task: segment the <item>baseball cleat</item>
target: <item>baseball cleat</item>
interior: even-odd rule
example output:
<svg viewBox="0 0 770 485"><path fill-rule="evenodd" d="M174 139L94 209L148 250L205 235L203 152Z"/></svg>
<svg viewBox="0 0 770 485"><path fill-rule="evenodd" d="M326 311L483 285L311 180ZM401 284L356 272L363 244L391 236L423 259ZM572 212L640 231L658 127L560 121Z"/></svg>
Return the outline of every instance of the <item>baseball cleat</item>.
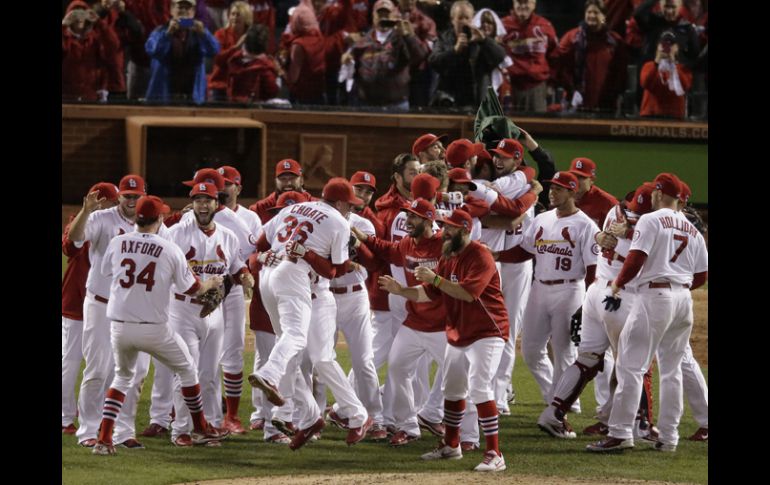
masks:
<svg viewBox="0 0 770 485"><path fill-rule="evenodd" d="M625 449L629 449L634 447L633 439L624 439L614 438L610 436L606 436L603 440L587 445L586 450L590 452L614 452L621 451Z"/></svg>
<svg viewBox="0 0 770 485"><path fill-rule="evenodd" d="M606 436L608 434L609 430L608 426L602 422L598 422L583 429L582 433L586 435L602 435Z"/></svg>
<svg viewBox="0 0 770 485"><path fill-rule="evenodd" d="M261 418L258 419L250 423L249 429L253 431L258 430L264 430L265 420Z"/></svg>
<svg viewBox="0 0 770 485"><path fill-rule="evenodd" d="M66 426L62 426L62 434L66 434L71 435L75 434L77 430L77 429L72 423Z"/></svg>
<svg viewBox="0 0 770 485"><path fill-rule="evenodd" d="M417 416L417 420L420 427L428 431L432 434L439 437L443 437L445 433L445 428L444 424L431 422L427 420L418 414Z"/></svg>
<svg viewBox="0 0 770 485"><path fill-rule="evenodd" d="M292 439L288 446L291 450L295 451L300 448L314 435L319 432L324 428L325 424L324 420L320 417L316 422L309 427L304 429L300 429L295 435Z"/></svg>
<svg viewBox="0 0 770 485"><path fill-rule="evenodd" d="M439 442L436 448L432 451L421 455L421 459L426 460L451 459L452 460L462 459L463 456L461 446L458 446L454 448L446 444L442 438Z"/></svg>
<svg viewBox="0 0 770 485"><path fill-rule="evenodd" d="M516 400L516 394L515 390L511 389L507 400L509 404L510 405L511 405L515 404Z"/></svg>
<svg viewBox="0 0 770 485"><path fill-rule="evenodd" d="M137 440L133 438L124 441L115 446L117 446L122 448L131 449L145 449L145 447L142 443Z"/></svg>
<svg viewBox="0 0 770 485"><path fill-rule="evenodd" d="M283 444L281 445L290 444L291 440L288 436L282 433L278 433L264 439L265 443L276 444Z"/></svg>
<svg viewBox="0 0 770 485"><path fill-rule="evenodd" d="M396 447L405 445L411 441L418 440L420 436L409 435L404 431L397 431L391 438L389 442L390 445Z"/></svg>
<svg viewBox="0 0 770 485"><path fill-rule="evenodd" d="M346 443L350 446L355 444L361 441L365 437L367 432L372 425L373 421L372 417L367 417L364 423L360 427L354 428L350 428L348 434L346 438Z"/></svg>
<svg viewBox="0 0 770 485"><path fill-rule="evenodd" d="M389 436L391 436L395 435L398 431L398 430L394 425L390 424L385 426L386 432L387 432Z"/></svg>
<svg viewBox="0 0 770 485"><path fill-rule="evenodd" d="M498 415L501 416L511 416L511 412L510 409L498 406Z"/></svg>
<svg viewBox="0 0 770 485"><path fill-rule="evenodd" d="M367 433L367 439L371 440L376 442L385 440L388 436L387 430L383 426L378 424L374 424Z"/></svg>
<svg viewBox="0 0 770 485"><path fill-rule="evenodd" d="M653 448L657 451L668 452L675 452L677 447L677 445L669 444L664 443L660 441L658 441L654 444Z"/></svg>
<svg viewBox="0 0 770 485"><path fill-rule="evenodd" d="M99 442L94 446L92 450L92 454L105 456L112 455L116 455L116 451L114 446L112 444L108 444Z"/></svg>
<svg viewBox="0 0 770 485"><path fill-rule="evenodd" d="M230 431L222 428L217 428L209 424L208 428L203 431L193 431L191 434L192 443L196 445L205 444L212 441L220 441L225 438L230 434Z"/></svg>
<svg viewBox="0 0 770 485"><path fill-rule="evenodd" d="M553 417L549 419L541 415L537 423L539 428L553 437L564 439L576 439L576 434L568 422L565 415L563 421L559 421L557 418ZM549 407L546 412L550 409Z"/></svg>
<svg viewBox="0 0 770 485"><path fill-rule="evenodd" d="M192 447L193 443L190 434L183 434L172 440L173 444L178 447Z"/></svg>
<svg viewBox="0 0 770 485"><path fill-rule="evenodd" d="M484 456L484 460L478 465L474 469L474 471L485 472L497 472L504 471L506 467L505 461L501 453L499 456L498 453L492 450L485 452Z"/></svg>
<svg viewBox="0 0 770 485"><path fill-rule="evenodd" d="M144 437L157 437L168 433L168 429L156 423L151 423L140 435Z"/></svg>
<svg viewBox="0 0 770 485"><path fill-rule="evenodd" d="M327 415L327 418L330 423L336 427L341 429L345 429L345 430L349 429L349 418L343 418L337 414L334 410L330 410Z"/></svg>
<svg viewBox="0 0 770 485"><path fill-rule="evenodd" d="M243 427L238 417L233 417L225 416L223 422L223 427L228 430L229 430L231 434L246 434L247 430Z"/></svg>
<svg viewBox="0 0 770 485"><path fill-rule="evenodd" d="M648 432L644 435L640 437L640 439L649 443L653 444L658 441L659 433L657 427L653 425Z"/></svg>
<svg viewBox="0 0 770 485"><path fill-rule="evenodd" d="M688 440L693 441L708 441L708 428L700 427L694 434L688 438Z"/></svg>
<svg viewBox="0 0 770 485"><path fill-rule="evenodd" d="M277 418L272 418L271 423L273 426L284 434L290 437L294 436L296 433L296 429L292 422L287 422Z"/></svg>
<svg viewBox="0 0 770 485"><path fill-rule="evenodd" d="M80 446L88 448L92 448L97 444L97 440L95 439L87 439L78 443L79 445Z"/></svg>
<svg viewBox="0 0 770 485"><path fill-rule="evenodd" d="M280 394L276 386L275 386L256 374L252 374L248 376L249 382L252 386L262 390L269 402L277 406L282 406L285 404L285 400Z"/></svg>

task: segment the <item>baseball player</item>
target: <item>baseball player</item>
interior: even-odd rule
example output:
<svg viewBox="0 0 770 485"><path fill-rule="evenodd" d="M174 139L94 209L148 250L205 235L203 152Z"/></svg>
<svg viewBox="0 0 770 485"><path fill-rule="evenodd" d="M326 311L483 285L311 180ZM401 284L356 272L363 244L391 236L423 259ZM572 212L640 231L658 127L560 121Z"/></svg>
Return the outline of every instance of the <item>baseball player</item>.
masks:
<svg viewBox="0 0 770 485"><path fill-rule="evenodd" d="M598 227L581 211L575 207L574 199L577 188L577 178L569 172L557 172L552 180L549 195L551 210L538 215L524 233L520 244L500 253L498 260L502 262L521 262L532 258L536 260L534 279L522 320L522 349L524 360L538 383L545 403L551 403L555 385L564 370L573 363L576 357L570 336L570 318L582 303L586 286L593 282L599 246L594 242L594 235L599 232ZM553 366L549 359L546 346L550 339L553 352Z"/></svg>
<svg viewBox="0 0 770 485"><path fill-rule="evenodd" d="M600 227L605 220L608 213L618 204L618 200L613 196L595 185L594 181L596 177L596 164L590 158L579 157L572 160L569 171L577 176L578 182L578 190L576 196L576 206L587 215ZM599 411L609 398L610 392L610 378L614 361L612 350L608 350L605 354L604 371L595 378L594 389L597 405L597 413L601 414Z"/></svg>
<svg viewBox="0 0 770 485"><path fill-rule="evenodd" d="M105 250L113 237L134 231L135 209L138 198L146 193L144 180L139 175L126 175L120 180L118 196L119 204L111 209L97 210L104 200L99 198L99 193L95 191L86 195L82 208L70 225L69 237L76 247L81 247L85 242L89 243L88 256L91 263L86 284L86 295L83 308L83 356L86 361L78 402L79 427L76 433L80 446L93 447L96 442L103 396L114 374L114 359L109 346L110 338L110 325L106 314L111 280L101 275L101 263ZM135 438L135 413L140 391L140 382L134 382L126 396L125 410L117 421L115 431L115 442L129 448L144 448ZM150 356L141 353L137 363L136 375L146 376Z"/></svg>
<svg viewBox="0 0 770 485"><path fill-rule="evenodd" d="M306 248L322 258L329 258L334 266L345 272L348 258L347 245L350 233L348 222L344 217L350 211L351 205L362 205L363 201L355 197L352 185L345 179L333 178L324 187L322 201L300 203L284 209L278 214L274 230L268 224L265 228L265 237L281 245L288 258L284 260L260 281L260 291L278 339L265 365L249 376L249 382L263 391L268 401L280 407L284 402L283 393L288 397L298 396L294 401L299 415L299 429L288 446L294 451L304 445L308 439L324 427L324 420L312 394L298 371L302 351L307 347L312 307L312 284L319 276L303 256ZM363 409L363 419L359 416L348 416L351 428L363 429L362 438L371 422ZM356 438L349 433L348 442ZM354 423L352 419L360 419L362 423Z"/></svg>
<svg viewBox="0 0 770 485"><path fill-rule="evenodd" d="M435 450L422 455L423 460L446 459L461 459L460 426L468 396L477 405L480 423L485 435L486 449L483 461L473 470L495 472L506 470L505 461L499 449L498 434L498 416L492 386L492 378L498 366L505 340L509 337L508 316L503 300L496 265L488 250L482 244L470 240L472 221L470 215L458 208L444 222L442 257L435 271L421 265L415 269L416 279L423 284L415 287L403 287L391 277L381 277L380 282L385 289L402 295L413 302L441 301L446 308L446 345L442 383L446 432Z"/></svg>
<svg viewBox="0 0 770 485"><path fill-rule="evenodd" d="M444 161L446 153L444 146L447 142L448 138L446 134L437 136L431 133L427 133L417 138L412 146L412 154L418 158L421 165L433 161Z"/></svg>
<svg viewBox="0 0 770 485"><path fill-rule="evenodd" d="M619 295L624 304L616 311L606 306L606 290L617 276L628 254L630 239L612 236L614 247L610 249L604 249L597 261L596 282L588 288L582 308L582 319L577 360L565 370L555 387L553 401L541 414L538 420L538 426L553 437L570 439L576 437L566 418L566 414L587 384L601 372L612 372L606 368L603 354L610 348L617 349L618 338L628 315L628 311L632 305L635 294L632 290L623 288ZM651 210L651 196L654 185L646 182L635 191L625 210L620 204L608 213L604 222L604 234L614 235L616 226L628 224L634 225L637 218ZM598 416L601 424L605 427L610 415L612 401L611 394L609 400L599 408Z"/></svg>
<svg viewBox="0 0 770 485"><path fill-rule="evenodd" d="M168 319L169 295L173 284L177 289L186 288L183 294L196 296L222 284L222 277L218 275L201 282L191 271L180 248L156 234L162 223L162 213L170 211L158 198L141 197L136 204L137 231L117 236L110 241L101 262L101 273L111 281L107 314L111 322L112 348L116 365L114 378L105 396L98 442L93 449L93 455L115 455L112 437L113 428L125 401L127 393L135 379L134 370L139 351L147 352L178 374L186 404L194 421L193 443L200 444L223 439L230 432L212 427L206 420L202 412L201 393L197 378L195 363L184 341L166 325Z"/></svg>
<svg viewBox="0 0 770 485"><path fill-rule="evenodd" d="M420 409L416 403L412 381L420 371L422 363L418 360L426 354L438 364L440 371L446 344L443 333L445 313L440 301L433 301L423 304L407 301L405 318L394 339L388 358L388 376L385 387L385 395L392 399L392 419L397 431L390 440L391 446L401 446L420 437L420 427L428 428L434 435L443 435L443 426L439 426L443 417L440 410L433 410L428 403ZM404 227L409 233L397 242L384 241L355 229L352 230L360 242L356 242L357 248L365 243L365 249L369 249L378 257L405 270L406 287L418 284L414 276L414 269L419 265L435 267L440 259L442 243L441 232L434 228L436 209L430 201L421 198L417 198L403 210L407 213ZM426 174L419 174L412 185L415 191L422 180L433 180L432 189L435 198L435 189L438 183L434 178Z"/></svg>
<svg viewBox="0 0 770 485"><path fill-rule="evenodd" d="M703 237L681 212L677 212L677 200L682 190L680 181L673 174L663 173L655 177L652 198L653 211L640 217L635 227L629 253L619 274L611 285L611 296L617 298L621 288L637 276L637 295L629 311L628 319L619 336L616 369L618 381L609 422L609 433L605 439L587 446L587 451L602 452L626 449L634 446L632 429L643 375L656 353L660 371L660 413L658 423L659 437L654 446L654 450L674 452L678 443L678 425L683 411L682 392L682 360L693 323L692 300L690 290L702 286L707 279L708 255Z"/></svg>
<svg viewBox="0 0 770 485"><path fill-rule="evenodd" d="M275 181L276 187L275 191L265 198L251 205L249 209L257 213L263 224L267 223L274 214L269 212L268 209L275 206L278 196L283 192L291 191L304 192L303 185L303 173L300 163L292 159L285 159L278 162L275 169Z"/></svg>
<svg viewBox="0 0 770 485"><path fill-rule="evenodd" d="M244 263L240 240L231 230L216 222L215 217L219 205L217 186L211 183L196 183L190 192L193 208L181 221L170 229L170 239L182 249L193 273L205 280L214 275L231 275L234 280L233 287L240 285L251 288L254 282ZM171 300L169 323L188 345L198 371L198 377L201 385L203 409L209 421L221 418L221 406L218 392L220 388L218 372L222 350L224 330L224 316L220 305L206 317L201 317L201 300L182 293L178 287ZM176 446L190 446L194 444L190 432L191 425L189 414L184 406L183 396L177 381L174 395L175 419L172 424L171 439Z"/></svg>
<svg viewBox="0 0 770 485"><path fill-rule="evenodd" d="M88 255L89 242L78 248L69 238L70 226L75 216L71 216L62 236L62 251L68 258L67 267L62 279L62 434L75 434L76 430L74 423L77 413L77 405L74 389L83 357L82 348L83 314L83 304L86 294L86 281L90 266ZM97 198L103 200L101 207L107 210L118 203L118 188L111 183L99 182L89 189L88 194L98 190Z"/></svg>

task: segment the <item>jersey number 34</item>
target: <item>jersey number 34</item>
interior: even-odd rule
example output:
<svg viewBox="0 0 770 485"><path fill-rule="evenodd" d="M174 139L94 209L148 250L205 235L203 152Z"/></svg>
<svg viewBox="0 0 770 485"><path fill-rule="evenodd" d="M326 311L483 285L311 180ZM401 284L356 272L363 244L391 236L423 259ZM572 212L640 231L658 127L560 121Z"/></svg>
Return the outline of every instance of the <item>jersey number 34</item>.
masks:
<svg viewBox="0 0 770 485"><path fill-rule="evenodd" d="M127 258L121 261L121 266L127 268L125 274L126 279L121 278L119 281L121 287L128 289L137 284L143 284L145 287L145 291L151 291L155 283L154 279L156 264L155 262L151 262L135 276L136 269L136 265L135 261L129 258Z"/></svg>

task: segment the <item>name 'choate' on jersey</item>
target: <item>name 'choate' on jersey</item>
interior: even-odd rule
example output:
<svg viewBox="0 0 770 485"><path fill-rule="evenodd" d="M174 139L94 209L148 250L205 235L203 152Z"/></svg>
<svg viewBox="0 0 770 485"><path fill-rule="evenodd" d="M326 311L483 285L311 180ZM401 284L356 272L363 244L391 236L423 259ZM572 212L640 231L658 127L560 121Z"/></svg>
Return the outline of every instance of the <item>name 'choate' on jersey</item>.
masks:
<svg viewBox="0 0 770 485"><path fill-rule="evenodd" d="M291 208L290 213L294 213L299 214L320 223L322 222L329 217L327 214L317 209L299 204L296 204Z"/></svg>

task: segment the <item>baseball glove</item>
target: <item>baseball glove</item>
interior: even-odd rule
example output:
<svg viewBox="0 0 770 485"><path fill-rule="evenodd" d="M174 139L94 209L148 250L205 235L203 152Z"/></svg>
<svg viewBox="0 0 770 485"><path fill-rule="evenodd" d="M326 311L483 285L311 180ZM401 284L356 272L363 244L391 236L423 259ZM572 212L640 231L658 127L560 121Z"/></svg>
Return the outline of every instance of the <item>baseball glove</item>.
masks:
<svg viewBox="0 0 770 485"><path fill-rule="evenodd" d="M689 206L685 206L682 210L682 212L691 224L703 235L707 230L707 226L703 220L698 212L693 207Z"/></svg>
<svg viewBox="0 0 770 485"><path fill-rule="evenodd" d="M225 291L223 285L209 290L198 297L198 300L203 304L199 315L201 318L205 318L215 310L225 298Z"/></svg>
<svg viewBox="0 0 770 485"><path fill-rule="evenodd" d="M611 295L607 295L603 301L601 302L605 304L605 311L610 312L616 311L620 308L622 300L620 297L616 297Z"/></svg>

